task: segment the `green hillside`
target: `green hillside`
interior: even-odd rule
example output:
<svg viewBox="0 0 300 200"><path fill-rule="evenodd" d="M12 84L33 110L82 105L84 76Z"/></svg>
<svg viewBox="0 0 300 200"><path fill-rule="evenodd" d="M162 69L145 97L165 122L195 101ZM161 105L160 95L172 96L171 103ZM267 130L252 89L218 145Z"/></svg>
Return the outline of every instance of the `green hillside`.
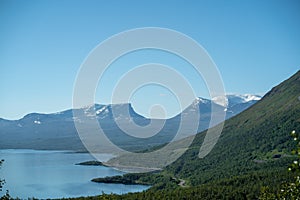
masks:
<svg viewBox="0 0 300 200"><path fill-rule="evenodd" d="M218 142L209 155L202 159L197 158L198 152L203 139L204 134L198 134L192 147L179 159L165 170L174 174L179 177L188 179L190 185L197 185L222 178L228 178L237 175L241 175L253 171L269 168L286 168L285 161L288 162L288 157L294 144L291 139L290 134L291 130L300 130L300 70L295 75L274 88L264 96L264 98L252 107L226 122L221 136Z"/></svg>
<svg viewBox="0 0 300 200"><path fill-rule="evenodd" d="M247 110L236 116L226 121L222 134L218 142L211 152L203 159L198 158L199 149L206 133L204 132L198 134L190 148L178 160L167 167L162 172L149 174L126 174L123 179L134 183L149 183L154 186L147 191L139 193L122 195L106 195L93 198L106 199L258 199L262 186L269 186L271 190L278 190L282 182L292 180L293 174L287 172L287 168L294 158L290 153L295 144L290 135L291 131L294 130L299 133L300 127L300 70L295 75L274 88L265 95L263 99ZM179 182L183 183L179 186Z"/></svg>

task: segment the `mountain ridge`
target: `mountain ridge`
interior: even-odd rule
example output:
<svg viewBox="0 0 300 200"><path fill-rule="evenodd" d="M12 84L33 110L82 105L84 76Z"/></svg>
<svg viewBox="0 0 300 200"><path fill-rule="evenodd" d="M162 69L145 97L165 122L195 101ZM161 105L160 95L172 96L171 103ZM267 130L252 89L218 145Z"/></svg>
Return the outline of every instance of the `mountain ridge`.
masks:
<svg viewBox="0 0 300 200"><path fill-rule="evenodd" d="M41 112L33 112L25 114L24 116L17 119L8 119L4 117L0 117L0 120L13 121L17 121L22 119L23 118L27 117L27 115L58 115L74 110L71 108L67 109L64 109L60 111L51 112L47 113ZM95 103L95 104L83 106L82 108L74 108L75 110L80 109L82 109L92 107L112 106L117 105L130 105L132 109L136 112L132 103L128 102L129 103L123 103L107 104ZM254 97L254 101L256 102L260 100L262 97L261 95L251 94L236 94L228 93L230 94L226 94L226 96L227 98L232 97L239 97L243 100L245 96L249 95ZM213 99L209 99L201 97L197 97L194 101L200 100L207 101L214 101L214 103L218 104L214 98ZM253 100L247 100L249 101L239 102L240 103L246 103ZM144 116L140 113L136 113L138 114L142 116ZM171 117L169 118L165 118L168 119L173 118ZM238 103L234 103L234 105L236 104ZM177 115L180 114L179 112ZM219 105L223 106L220 104L219 104ZM149 117L148 119L150 119ZM153 119L152 117L151 119Z"/></svg>
<svg viewBox="0 0 300 200"><path fill-rule="evenodd" d="M47 114L39 113L30 113L18 120L0 120L0 148L26 148L54 150L66 150L85 151L85 148L81 142L75 126L75 122L81 124L86 123L80 117L72 115L74 110L70 109L64 111ZM197 98L194 102L181 113L174 117L166 120L164 126L158 135L143 141L129 136L125 134L118 128L118 123L125 124L134 122L139 126L145 126L149 124L151 120L135 112L134 108L130 103L106 105L100 104L89 105L75 110L79 111L89 119L93 119L98 120L101 126L110 138L117 144L123 146L126 150L130 150L134 147L135 151L144 150L141 148L147 148L169 142L173 138L182 116L186 120L198 107L201 115L197 132L192 133L188 130L184 131L188 134L181 136L186 137L206 129L211 125L209 123L211 115L211 105L213 101L202 98ZM227 118L231 117L254 104L255 101L248 104L235 104L241 106L236 109L226 110ZM217 104L215 105L222 112L225 108ZM153 119L157 121L165 121L160 119ZM145 141L148 145L145 146Z"/></svg>
<svg viewBox="0 0 300 200"><path fill-rule="evenodd" d="M288 161L283 161L289 159L284 157L285 154L290 154L292 147L292 141L289 134L293 130L300 130L300 70L296 74L274 87L258 102L250 108L226 121L222 134L218 142L208 156L202 159L195 159L198 154L196 153L203 140L204 134L197 134L193 144L189 150L178 160L172 165L167 167L167 170L182 178L188 179L191 185L196 185L206 183L210 180L217 180L217 178L228 177L255 170L265 170L263 168L286 169ZM278 160L272 158L276 154L284 156ZM255 159L266 161L263 163L255 163ZM205 176L199 174L202 170L206 171ZM194 174L189 179L187 174ZM231 159L226 159L227 156ZM185 162L189 160L192 162ZM282 163L278 166L281 161Z"/></svg>
<svg viewBox="0 0 300 200"><path fill-rule="evenodd" d="M295 156L291 155L291 150L296 148L296 143L290 135L293 130L300 133L300 70L292 76L275 87L274 87L258 102L250 108L235 116L225 121L224 129L217 143L209 154L205 157L200 159L198 156L200 148L207 133L205 131L198 133L190 146L181 157L171 164L164 168L161 172L133 174L125 174L122 178L116 177L118 181L122 180L137 183L151 184L153 186L147 191L133 194L123 195L110 195L111 199L160 199L164 198L171 199L259 199L261 190L266 188L272 192L276 192L280 191L282 184L287 182L294 181L293 177L297 175L287 171L288 166L295 161ZM181 180L185 180L185 188L178 186ZM106 178L93 179L98 182L107 181ZM113 181L114 177L108 177L108 181Z"/></svg>

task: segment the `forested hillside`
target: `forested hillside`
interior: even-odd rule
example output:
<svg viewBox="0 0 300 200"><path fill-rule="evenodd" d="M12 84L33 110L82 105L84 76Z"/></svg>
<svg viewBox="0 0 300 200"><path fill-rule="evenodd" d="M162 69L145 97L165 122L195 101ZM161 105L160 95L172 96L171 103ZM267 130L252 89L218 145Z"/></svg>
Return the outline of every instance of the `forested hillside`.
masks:
<svg viewBox="0 0 300 200"><path fill-rule="evenodd" d="M234 199L258 199L262 186L269 186L271 190L277 191L283 181L291 181L294 175L287 171L288 164L292 162L295 157L290 152L296 145L290 135L292 130L300 131L300 70L295 75L274 88L264 96L262 100L247 110L236 116L226 121L222 134L218 142L211 152L205 157L201 159L198 156L199 150L206 132L199 133L191 146L184 155L180 157L177 161L165 168L162 172L149 174L128 174L123 177L135 183L148 183L153 184L153 187L147 191L139 193L122 195L104 195L100 197L93 197L103 199ZM184 185L178 186L180 181L184 180Z"/></svg>

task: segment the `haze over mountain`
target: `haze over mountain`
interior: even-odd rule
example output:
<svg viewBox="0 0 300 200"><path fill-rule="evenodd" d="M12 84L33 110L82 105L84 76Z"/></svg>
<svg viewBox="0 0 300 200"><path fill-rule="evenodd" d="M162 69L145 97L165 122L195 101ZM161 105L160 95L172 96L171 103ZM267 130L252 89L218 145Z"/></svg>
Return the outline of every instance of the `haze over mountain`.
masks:
<svg viewBox="0 0 300 200"><path fill-rule="evenodd" d="M191 133L186 129L186 134L181 137L185 137L208 128L211 115L211 106L213 103L219 112L226 112L226 119L235 115L248 108L259 100L261 96L255 95L228 95L228 106L219 105L216 99L212 101L204 98L198 98L188 107L181 113L174 117L166 120L164 126L160 132L155 136L145 140L138 139L127 135L117 125L122 124L134 123L140 126L146 126L152 121L135 112L131 104L123 104L103 105L97 104L78 109L89 119L96 119L100 123L101 127L109 137L116 144L127 150L140 150L168 142L173 138L179 125L181 117L186 118L194 113L197 108L200 112L200 121L199 126L195 133ZM77 133L74 122L85 124L81 119L73 115L73 109L63 111L49 114L33 113L28 114L21 119L17 120L10 120L0 119L0 149L12 148L41 149L77 150L80 151L85 150ZM159 123L165 120L159 119L151 119Z"/></svg>
<svg viewBox="0 0 300 200"><path fill-rule="evenodd" d="M299 71L291 77L272 89L258 102L250 108L235 116L226 121L220 138L210 153L205 158L198 158L199 150L205 137L206 131L197 134L192 144L178 160L166 167L160 172L153 173L127 174L122 177L117 177L97 178L92 180L96 182L112 182L147 183L154 186L149 190L141 193L130 194L121 196L114 195L111 199L209 199L259 199L260 195L262 189L267 189L273 192L277 192L281 191L283 183L291 183L295 182L295 176L299 176L299 172L292 173L287 170L291 163L300 162L296 155L291 154L292 149L297 148L297 142L291 137L290 133L294 130L299 134L300 126L300 71ZM134 163L125 156L122 156L111 159L108 163L112 165L130 166L133 165L138 166L145 163L138 163L145 160L138 160ZM184 142L185 139L176 142ZM174 153L170 151L170 156Z"/></svg>

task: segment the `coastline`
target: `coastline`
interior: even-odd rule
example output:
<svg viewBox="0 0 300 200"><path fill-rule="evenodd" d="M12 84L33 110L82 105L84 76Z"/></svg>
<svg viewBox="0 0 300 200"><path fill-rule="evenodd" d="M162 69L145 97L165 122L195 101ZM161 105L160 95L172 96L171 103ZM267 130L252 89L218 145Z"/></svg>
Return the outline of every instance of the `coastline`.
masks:
<svg viewBox="0 0 300 200"><path fill-rule="evenodd" d="M106 162L102 162L103 166L109 167L119 171L122 171L126 173L138 173L153 172L157 172L162 171L162 168L148 168L144 167L130 166L118 165L116 164L112 165Z"/></svg>

